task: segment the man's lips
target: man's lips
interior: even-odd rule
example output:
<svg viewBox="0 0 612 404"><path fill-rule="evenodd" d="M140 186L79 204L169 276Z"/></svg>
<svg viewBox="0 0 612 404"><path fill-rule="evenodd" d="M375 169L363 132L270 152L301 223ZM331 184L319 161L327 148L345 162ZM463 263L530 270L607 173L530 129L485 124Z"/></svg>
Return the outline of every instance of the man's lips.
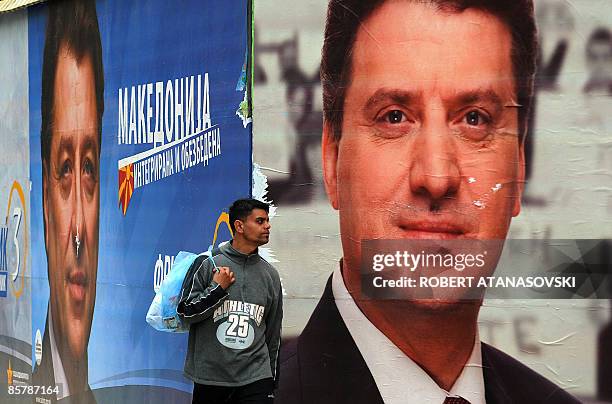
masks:
<svg viewBox="0 0 612 404"><path fill-rule="evenodd" d="M71 270L67 277L67 284L71 298L76 302L80 302L84 301L88 280L86 275L84 271L78 270Z"/></svg>
<svg viewBox="0 0 612 404"><path fill-rule="evenodd" d="M414 217L400 216L397 225L403 230L405 234L411 238L434 238L438 239L459 238L465 238L473 227L469 220L464 219L445 214L437 214L426 217Z"/></svg>

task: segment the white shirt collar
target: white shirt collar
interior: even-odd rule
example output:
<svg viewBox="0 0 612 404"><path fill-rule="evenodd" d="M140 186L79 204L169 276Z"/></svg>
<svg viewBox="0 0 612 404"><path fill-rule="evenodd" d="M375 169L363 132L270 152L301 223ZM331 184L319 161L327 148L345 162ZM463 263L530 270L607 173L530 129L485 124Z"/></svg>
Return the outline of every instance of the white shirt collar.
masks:
<svg viewBox="0 0 612 404"><path fill-rule="evenodd" d="M59 400L70 395L69 387L60 355L55 341L53 324L51 311L49 308L49 326L48 326L50 342L53 370L56 385L61 387L57 396L57 400Z"/></svg>
<svg viewBox="0 0 612 404"><path fill-rule="evenodd" d="M365 361L372 375L385 404L404 403L409 396L410 402L442 404L447 396L461 396L472 404L485 404L485 392L482 368L481 346L477 330L473 349L471 355L449 393L438 386L433 379L368 320L355 303L345 285L339 267L334 272L332 278L332 289L335 301L341 316Z"/></svg>

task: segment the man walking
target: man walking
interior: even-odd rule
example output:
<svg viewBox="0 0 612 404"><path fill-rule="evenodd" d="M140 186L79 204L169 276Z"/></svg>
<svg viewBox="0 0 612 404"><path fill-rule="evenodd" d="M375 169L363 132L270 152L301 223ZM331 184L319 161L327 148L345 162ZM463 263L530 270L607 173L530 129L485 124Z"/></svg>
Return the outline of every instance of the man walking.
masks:
<svg viewBox="0 0 612 404"><path fill-rule="evenodd" d="M258 247L269 242L270 225L268 204L252 199L242 199L234 202L228 211L234 240L213 251L210 257L200 256L188 271L195 274L186 278L177 311L190 327L187 356L184 370L187 377L194 381L193 403L272 403L274 397L273 392L278 382L278 357L282 320L282 290L278 272L258 254Z"/></svg>

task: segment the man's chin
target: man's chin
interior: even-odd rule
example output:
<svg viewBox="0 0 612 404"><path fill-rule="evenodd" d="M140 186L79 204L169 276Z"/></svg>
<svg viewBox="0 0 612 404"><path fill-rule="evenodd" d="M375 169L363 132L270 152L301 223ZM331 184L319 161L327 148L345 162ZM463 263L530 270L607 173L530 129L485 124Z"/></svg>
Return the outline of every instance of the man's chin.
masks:
<svg viewBox="0 0 612 404"><path fill-rule="evenodd" d="M77 362L81 362L86 358L87 350L91 327L90 315L89 317L86 312L82 315L78 316L71 315L66 319L69 323L65 325L67 329L63 337L64 353L70 356L71 360Z"/></svg>
<svg viewBox="0 0 612 404"><path fill-rule="evenodd" d="M88 337L82 334L77 335L73 335L69 336L69 340L67 342L67 353L70 357L71 361L75 363L82 363L86 360L87 352L87 343Z"/></svg>

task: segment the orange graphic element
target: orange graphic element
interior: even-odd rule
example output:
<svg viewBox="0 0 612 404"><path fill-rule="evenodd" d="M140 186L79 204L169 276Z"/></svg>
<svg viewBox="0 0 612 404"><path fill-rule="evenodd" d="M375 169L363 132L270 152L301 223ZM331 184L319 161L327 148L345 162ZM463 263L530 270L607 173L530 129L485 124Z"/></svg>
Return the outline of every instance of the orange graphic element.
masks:
<svg viewBox="0 0 612 404"><path fill-rule="evenodd" d="M13 183L10 191L6 218L5 221L8 226L9 216L11 208L13 192L16 191L20 200L23 211L22 221L23 227L25 234L24 241L25 239L25 245L23 259L23 271L19 270L19 274L21 275L21 283L19 289L15 289L13 282L9 282L16 298L18 300L24 291L25 281L25 271L27 267L26 263L28 255L28 225L24 191L19 182L15 180Z"/></svg>
<svg viewBox="0 0 612 404"><path fill-rule="evenodd" d="M13 373L10 360L9 361L7 372L7 378L8 380L7 384L10 385L12 384L13 374Z"/></svg>
<svg viewBox="0 0 612 404"><path fill-rule="evenodd" d="M229 221L229 217L228 213L224 212L222 212L219 216L216 223L215 228L212 245L214 246L216 242L218 234L218 230L221 223L225 223L226 224L229 231L233 238L233 234Z"/></svg>
<svg viewBox="0 0 612 404"><path fill-rule="evenodd" d="M133 167L133 163L132 163L119 169L119 203L122 208L123 215L125 216L130 200L134 190L134 182Z"/></svg>

